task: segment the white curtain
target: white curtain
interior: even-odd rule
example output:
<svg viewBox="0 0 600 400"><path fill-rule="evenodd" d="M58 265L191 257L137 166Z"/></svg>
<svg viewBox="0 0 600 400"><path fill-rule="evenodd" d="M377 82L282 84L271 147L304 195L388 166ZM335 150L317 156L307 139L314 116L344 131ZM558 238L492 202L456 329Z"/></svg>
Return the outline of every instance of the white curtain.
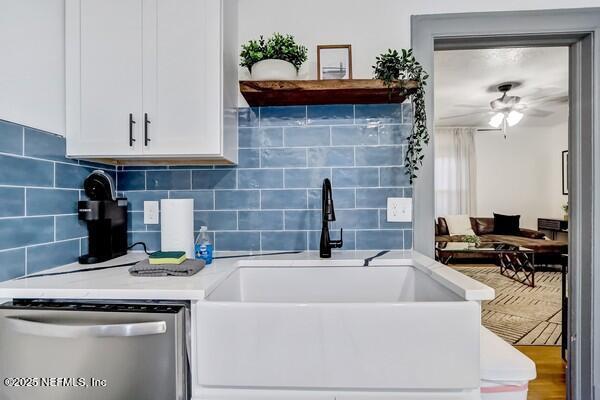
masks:
<svg viewBox="0 0 600 400"><path fill-rule="evenodd" d="M435 128L434 148L435 152L435 186L436 216L455 215L464 215L475 216L476 210L476 161L474 136L475 128Z"/></svg>

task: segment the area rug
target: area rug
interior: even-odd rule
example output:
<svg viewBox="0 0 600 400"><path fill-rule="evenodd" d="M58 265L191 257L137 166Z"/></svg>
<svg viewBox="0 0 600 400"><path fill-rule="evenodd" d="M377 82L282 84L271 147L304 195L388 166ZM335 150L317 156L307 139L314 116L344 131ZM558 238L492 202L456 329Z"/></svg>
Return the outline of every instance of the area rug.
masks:
<svg viewBox="0 0 600 400"><path fill-rule="evenodd" d="M470 265L452 265L456 270L495 289L496 295L494 300L482 302L482 324L512 345L560 345L561 341L561 272L536 272L535 277L536 286L532 288L512 280L500 274L499 267L490 264Z"/></svg>

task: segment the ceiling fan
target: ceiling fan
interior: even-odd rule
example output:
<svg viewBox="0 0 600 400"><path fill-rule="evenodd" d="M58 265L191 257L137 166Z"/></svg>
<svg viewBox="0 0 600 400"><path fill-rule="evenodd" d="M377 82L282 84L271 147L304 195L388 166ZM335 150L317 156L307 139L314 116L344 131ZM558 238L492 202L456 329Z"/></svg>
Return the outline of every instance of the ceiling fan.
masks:
<svg viewBox="0 0 600 400"><path fill-rule="evenodd" d="M513 85L512 83L505 83L498 86L498 91L502 93L502 96L490 102L490 107L494 113L490 119L489 125L495 128L499 128L503 123L505 129L507 124L511 127L519 123L524 115L522 111L527 107L520 103L522 97L509 95L508 92L512 89Z"/></svg>
<svg viewBox="0 0 600 400"><path fill-rule="evenodd" d="M557 88L543 88L537 89L527 95L524 101L520 96L510 95L509 91L522 85L522 82L516 81L511 81L488 87L487 92L501 93L501 96L491 101L488 106L468 104L456 104L455 107L466 108L470 111L466 113L441 117L440 121L447 121L446 124L451 123L455 120L463 122L465 117L473 117L479 119L485 116L489 116L489 123L494 129L480 129L483 130L501 130L505 132L507 127L511 127L519 123L525 116L542 117L546 117L554 113L537 107L554 103L568 103L568 97L563 91Z"/></svg>

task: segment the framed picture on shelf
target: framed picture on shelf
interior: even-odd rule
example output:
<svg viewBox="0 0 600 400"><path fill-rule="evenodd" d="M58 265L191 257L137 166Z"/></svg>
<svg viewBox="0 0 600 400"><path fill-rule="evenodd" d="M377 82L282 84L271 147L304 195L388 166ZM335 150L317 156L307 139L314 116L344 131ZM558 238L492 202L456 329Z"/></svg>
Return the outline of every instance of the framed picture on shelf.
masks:
<svg viewBox="0 0 600 400"><path fill-rule="evenodd" d="M352 54L351 45L348 44L344 45L317 45L317 79L320 80L343 79L352 79Z"/></svg>
<svg viewBox="0 0 600 400"><path fill-rule="evenodd" d="M564 195L568 195L568 150L564 150L566 151L562 151L562 194Z"/></svg>

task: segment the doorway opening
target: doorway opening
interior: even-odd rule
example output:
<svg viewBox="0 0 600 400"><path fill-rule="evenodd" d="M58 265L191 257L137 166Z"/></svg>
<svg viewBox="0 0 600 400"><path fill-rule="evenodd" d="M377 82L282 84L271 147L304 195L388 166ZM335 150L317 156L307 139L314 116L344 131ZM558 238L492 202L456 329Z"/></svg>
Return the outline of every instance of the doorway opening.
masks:
<svg viewBox="0 0 600 400"><path fill-rule="evenodd" d="M565 398L565 365L567 345L567 320L562 321L567 300L568 220L568 192L564 172L569 139L568 112L569 50L567 46L508 47L456 50L436 50L434 54L434 92L435 118L434 122L435 242L437 260L493 288L497 294L494 300L482 302L482 325L531 358L538 364L545 362L552 368L552 374L538 373L538 379L530 384L531 398L542 385L544 398Z"/></svg>
<svg viewBox="0 0 600 400"><path fill-rule="evenodd" d="M437 71L434 66L434 51L503 48L554 47L567 46L569 55L569 120L568 165L565 169L569 198L567 275L568 309L567 357L566 394L567 399L589 399L594 397L596 389L594 379L600 365L600 335L592 334L600 328L600 312L591 305L600 301L600 292L593 289L600 286L600 274L594 273L600 262L600 215L595 210L600 208L600 155L599 137L600 103L595 99L600 98L600 51L597 40L600 35L600 8L429 15L412 16L412 47L417 58L435 83ZM414 187L414 249L430 256L435 256L435 147L436 135L432 134L432 140L426 149L424 163ZM435 88L426 93L426 105L429 131L433 133L437 110L434 106ZM500 125L510 122L505 114Z"/></svg>

